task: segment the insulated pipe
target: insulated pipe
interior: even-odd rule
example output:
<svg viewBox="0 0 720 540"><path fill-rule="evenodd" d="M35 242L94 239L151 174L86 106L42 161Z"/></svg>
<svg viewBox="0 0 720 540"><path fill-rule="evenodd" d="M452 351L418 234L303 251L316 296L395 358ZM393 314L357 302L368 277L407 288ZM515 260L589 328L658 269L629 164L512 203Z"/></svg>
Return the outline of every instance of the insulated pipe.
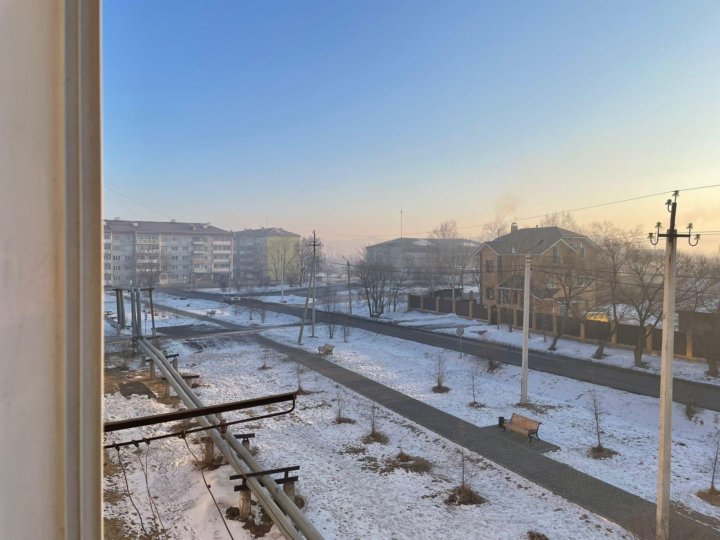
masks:
<svg viewBox="0 0 720 540"><path fill-rule="evenodd" d="M270 476L265 475L257 478L249 478L247 481L252 491L286 538L300 539L299 531L309 540L323 540L322 535ZM209 429L208 433L213 439L218 448L234 466L238 473L253 472L263 471L263 467L258 464L246 448L228 432L221 436L215 429ZM201 401L158 349L153 346L146 338L139 339L140 345L150 357L154 359L185 404L191 408L204 406ZM205 425L218 424L222 421L215 415L208 415L210 422L200 416L199 421ZM229 452L228 445L234 452Z"/></svg>
<svg viewBox="0 0 720 540"><path fill-rule="evenodd" d="M184 403L190 408L197 408L199 400L186 384L179 384L174 371L167 360L160 352L142 338L138 342L145 352L154 360L169 382L173 386ZM285 538L296 540L301 540L301 536L288 518L272 499L264 491L260 482L248 480L251 489ZM208 429L208 434L213 440L219 451L225 456L239 474L252 472L249 466L241 461L235 453L231 451L227 443L215 429ZM219 419L213 414L206 417L198 417L198 422L205 427L219 423Z"/></svg>

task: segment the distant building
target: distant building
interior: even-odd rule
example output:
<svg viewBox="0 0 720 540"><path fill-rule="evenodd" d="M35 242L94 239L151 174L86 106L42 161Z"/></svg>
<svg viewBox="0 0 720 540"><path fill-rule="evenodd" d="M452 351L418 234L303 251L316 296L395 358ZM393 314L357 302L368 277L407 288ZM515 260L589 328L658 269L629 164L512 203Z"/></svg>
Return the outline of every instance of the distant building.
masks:
<svg viewBox="0 0 720 540"><path fill-rule="evenodd" d="M229 282L232 271L232 233L205 223L134 221L114 219L104 221L104 285L109 286L152 286L168 284L188 284Z"/></svg>
<svg viewBox="0 0 720 540"><path fill-rule="evenodd" d="M366 247L368 258L388 265L405 272L414 284L427 286L432 290L448 286L452 283L460 285L458 268L463 267L468 271L473 255L482 246L479 242L467 239L409 238L399 238ZM454 276L449 275L454 272Z"/></svg>
<svg viewBox="0 0 720 540"><path fill-rule="evenodd" d="M511 232L496 239L483 243L476 255L480 259L481 271L481 303L492 308L499 306L515 310L522 308L524 284L523 279L525 254L531 255L531 263L536 270L531 289L535 311L550 311L556 303L562 300L556 277L571 270L580 277L583 272L584 261L589 260L597 254L597 246L591 239L582 234L557 227L540 227L519 229L514 222L511 227ZM595 293L588 289L586 298Z"/></svg>
<svg viewBox="0 0 720 540"><path fill-rule="evenodd" d="M285 230L281 228L274 228L248 229L233 232L234 256L234 265L233 282L239 285L266 285L278 283L282 278L287 283L291 283L298 279L300 264L300 255L299 251L300 235Z"/></svg>

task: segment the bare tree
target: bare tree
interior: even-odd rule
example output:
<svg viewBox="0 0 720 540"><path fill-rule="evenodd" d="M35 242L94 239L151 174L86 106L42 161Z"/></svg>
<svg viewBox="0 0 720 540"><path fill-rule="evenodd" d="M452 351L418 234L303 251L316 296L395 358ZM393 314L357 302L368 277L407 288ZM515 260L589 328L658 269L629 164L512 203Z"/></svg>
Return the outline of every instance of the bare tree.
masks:
<svg viewBox="0 0 720 540"><path fill-rule="evenodd" d="M388 437L379 430L377 426L378 413L378 409L375 403L372 403L370 409L370 433L362 439L367 444L373 443L377 443L384 444L388 442Z"/></svg>
<svg viewBox="0 0 720 540"><path fill-rule="evenodd" d="M344 320L342 331L343 329L343 340L346 344L347 343L349 339L351 331L348 322L348 316L346 313L345 322Z"/></svg>
<svg viewBox="0 0 720 540"><path fill-rule="evenodd" d="M707 374L713 377L719 377L720 353L720 256L711 260L707 260L694 269L694 284L689 284L687 278L683 278L684 286L693 290L692 301L686 301L686 307L692 314L691 322L689 330L696 348L705 357L708 367Z"/></svg>
<svg viewBox="0 0 720 540"><path fill-rule="evenodd" d="M569 212L555 212L545 215L539 223L539 227L558 227L575 232L583 232L583 229Z"/></svg>
<svg viewBox="0 0 720 540"><path fill-rule="evenodd" d="M709 492L711 495L715 495L719 493L715 486L716 472L717 470L718 460L720 452L720 440L716 441L716 446L714 456L712 463L711 483L710 484Z"/></svg>
<svg viewBox="0 0 720 540"><path fill-rule="evenodd" d="M601 407L595 388L593 387L590 392L590 403L595 425L595 434L597 442L597 445L591 447L589 453L590 456L596 459L610 458L618 453L606 447L602 444L602 437L603 432L601 426L601 417L604 413Z"/></svg>
<svg viewBox="0 0 720 540"><path fill-rule="evenodd" d="M297 237L289 236L285 237L274 238L268 246L268 255L267 253L271 281L275 283L280 283L282 287L287 282L293 282L298 279L300 271L300 260L299 245Z"/></svg>
<svg viewBox="0 0 720 540"><path fill-rule="evenodd" d="M302 386L302 378L306 370L300 363L296 363L296 376L298 393L302 394L306 392Z"/></svg>
<svg viewBox="0 0 720 540"><path fill-rule="evenodd" d="M632 250L636 243L634 235L630 235L614 226L610 221L601 223L594 223L591 227L595 234L596 243L599 249L595 264L595 281L597 302L609 316L607 324L607 334L599 340L598 348L592 356L597 359L602 359L605 345L607 341L611 341L619 329L619 325L627 310L626 306L621 301L621 294L622 276Z"/></svg>
<svg viewBox="0 0 720 540"><path fill-rule="evenodd" d="M477 384L480 377L480 366L478 360L479 359L475 359L472 364L471 368L469 372L469 377L471 385L472 395L472 401L469 405L473 407L477 407L480 405L477 401L476 396L477 388Z"/></svg>
<svg viewBox="0 0 720 540"><path fill-rule="evenodd" d="M136 273L139 286L153 287L160 283L161 274L167 271L168 257L165 253L162 254L158 251L151 250L147 247L145 250L136 252Z"/></svg>
<svg viewBox="0 0 720 540"><path fill-rule="evenodd" d="M433 374L435 385L432 389L434 393L446 393L451 389L444 385L447 373L447 361L441 354L437 354L434 359Z"/></svg>
<svg viewBox="0 0 720 540"><path fill-rule="evenodd" d="M596 449L602 452L603 448L601 438L601 434L602 432L600 424L600 417L603 413L600 408L597 397L597 393L594 387L590 392L590 396L593 416L594 418L597 443Z"/></svg>
<svg viewBox="0 0 720 540"><path fill-rule="evenodd" d="M435 239L434 264L434 270L440 283L445 286L450 287L452 292L452 299L453 313L456 313L456 291L458 287L462 291L464 287L464 280L472 261L472 257L477 248L474 242L461 238L455 220L450 220L442 223L431 231L431 238Z"/></svg>
<svg viewBox="0 0 720 540"><path fill-rule="evenodd" d="M322 299L323 306L326 311L333 313L337 311L337 291L331 286L327 286L324 288L324 292ZM329 339L333 339L335 334L336 326L334 317L326 317L326 327Z"/></svg>
<svg viewBox="0 0 720 540"><path fill-rule="evenodd" d="M392 275L395 270L383 261L371 256L365 248L354 260L353 264L355 276L358 280L364 292L368 307L370 317L379 317L384 311L392 279Z"/></svg>
<svg viewBox="0 0 720 540"><path fill-rule="evenodd" d="M664 268L660 252L638 247L632 247L628 255L623 280L618 289L621 301L628 306L628 314L638 326L636 343L634 349L634 364L639 367L643 365L642 356L646 346L647 339L661 320L663 304L663 282Z"/></svg>
<svg viewBox="0 0 720 540"><path fill-rule="evenodd" d="M218 279L218 284L222 292L224 293L228 291L229 283L229 278L228 274L221 274L219 278Z"/></svg>
<svg viewBox="0 0 720 540"><path fill-rule="evenodd" d="M311 236L301 238L298 249L298 279L300 285L309 285L312 273L313 250L312 245L313 237ZM323 265L324 257L323 246L321 245L316 248L315 276L319 272Z"/></svg>
<svg viewBox="0 0 720 540"><path fill-rule="evenodd" d="M410 272L408 268L401 269L396 269L393 273L391 271L388 286L387 309L396 312L400 296L406 291L410 276Z"/></svg>
<svg viewBox="0 0 720 540"><path fill-rule="evenodd" d="M566 253L562 259L549 263L546 257L540 267L536 269L536 273L543 277L537 278L543 281L543 286L554 297L556 302L561 308L561 319L549 349L552 351L556 350L559 339L564 335L567 321L570 315L586 309L588 298L592 296L594 279L592 261L585 257L582 251ZM557 267L553 264L557 262Z"/></svg>

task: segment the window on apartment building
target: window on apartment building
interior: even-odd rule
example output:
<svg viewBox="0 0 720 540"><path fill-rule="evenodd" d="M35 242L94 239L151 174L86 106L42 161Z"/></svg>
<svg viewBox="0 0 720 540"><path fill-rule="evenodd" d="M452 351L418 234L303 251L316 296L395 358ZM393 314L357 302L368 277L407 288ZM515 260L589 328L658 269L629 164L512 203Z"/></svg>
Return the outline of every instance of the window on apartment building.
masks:
<svg viewBox="0 0 720 540"><path fill-rule="evenodd" d="M494 272L494 261L492 260L487 260L486 263L486 272Z"/></svg>
<svg viewBox="0 0 720 540"><path fill-rule="evenodd" d="M495 296L494 293L494 289L491 287L487 287L486 290L486 298L489 300L493 300Z"/></svg>
<svg viewBox="0 0 720 540"><path fill-rule="evenodd" d="M552 252L553 261L554 263L558 263L560 259L559 248L558 246L554 246Z"/></svg>

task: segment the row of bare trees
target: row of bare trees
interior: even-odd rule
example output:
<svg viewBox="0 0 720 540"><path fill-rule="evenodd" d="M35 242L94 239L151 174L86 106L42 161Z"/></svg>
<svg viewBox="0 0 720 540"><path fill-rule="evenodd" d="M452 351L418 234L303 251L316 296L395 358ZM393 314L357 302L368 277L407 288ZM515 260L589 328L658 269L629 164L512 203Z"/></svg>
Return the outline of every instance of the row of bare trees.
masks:
<svg viewBox="0 0 720 540"><path fill-rule="evenodd" d="M592 239L595 245L585 257L575 253L565 256L559 264L552 264L542 259L533 263L533 290L536 295L549 297L560 315L550 350L555 350L565 330L568 319L572 317L581 321L602 313L607 319L607 331L594 356L601 359L605 343L616 337L622 323L637 326L637 334L634 350L634 363L641 367L646 345L654 330L661 325L663 316L664 250L648 246L646 236L639 231L625 231L608 222L592 224L583 231ZM720 256L711 257L698 253L681 252L677 256L676 309L700 314L693 322L690 330L697 352L708 360L708 374L717 376L720 351ZM536 297L534 306L541 307Z"/></svg>
<svg viewBox="0 0 720 540"><path fill-rule="evenodd" d="M555 214L546 217L540 226L561 226L586 235L594 242L588 250L565 253L559 263L541 258L533 261L533 311L550 311L559 315L550 349L555 350L571 318L581 321L591 318L597 322L605 317L606 331L594 356L601 359L605 344L616 337L622 323L637 326L634 354L635 365L641 366L647 343L653 332L662 322L664 271L663 250L649 246L645 235L638 230L622 230L608 222L581 227L567 214ZM445 221L432 231L431 239L444 240L436 244L433 257L414 267L409 261L400 269L382 260L374 260L365 249L353 261L355 277L360 284L371 315L377 316L396 307L398 299L409 286L425 286L432 292L442 287L451 289L454 306L457 292L470 283L482 291L484 269L480 258L476 256L477 244L463 240L455 221ZM690 330L697 355L707 358L710 375L717 376L720 359L720 257L686 252L681 249L678 256L676 291L676 310L698 313ZM500 221L487 224L480 240L493 238L505 232ZM523 271L521 264L516 264L513 271L520 277Z"/></svg>

